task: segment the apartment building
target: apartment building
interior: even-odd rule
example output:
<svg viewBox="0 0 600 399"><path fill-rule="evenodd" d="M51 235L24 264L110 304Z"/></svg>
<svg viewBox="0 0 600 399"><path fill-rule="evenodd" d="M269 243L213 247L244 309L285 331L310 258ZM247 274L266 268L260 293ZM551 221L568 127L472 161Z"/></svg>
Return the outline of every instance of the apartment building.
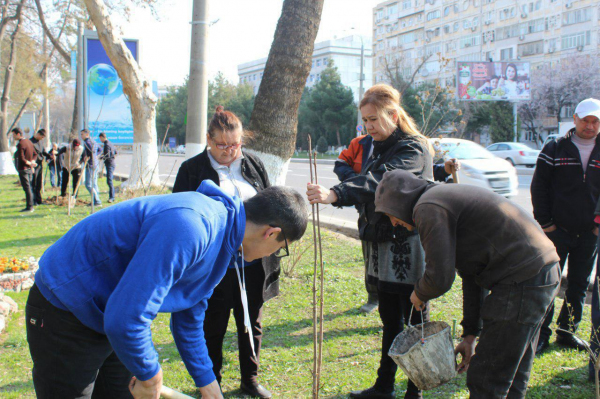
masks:
<svg viewBox="0 0 600 399"><path fill-rule="evenodd" d="M391 0L378 4L373 10L373 72L374 82L389 81L388 69L397 70L404 76L411 76L416 70L415 83L437 79L446 86L455 87L455 66L457 61L515 61L530 62L531 71L545 63L553 63L575 55L587 54L597 58L599 49L600 6L598 1L588 0ZM559 127L550 118L543 122L547 132L552 132ZM566 114L572 114L572 110L565 110Z"/></svg>
<svg viewBox="0 0 600 399"><path fill-rule="evenodd" d="M330 59L334 61L334 65L338 68L342 84L353 89L355 103L359 103L360 95L359 91L360 81L361 47L364 47L363 56L363 91L372 86L372 52L371 39L355 35L345 37L332 39L315 44L313 54L312 67L306 82L306 87L313 87L320 79L320 74L327 66ZM267 58L263 58L238 65L238 75L241 83L247 83L253 86L255 95L262 80Z"/></svg>

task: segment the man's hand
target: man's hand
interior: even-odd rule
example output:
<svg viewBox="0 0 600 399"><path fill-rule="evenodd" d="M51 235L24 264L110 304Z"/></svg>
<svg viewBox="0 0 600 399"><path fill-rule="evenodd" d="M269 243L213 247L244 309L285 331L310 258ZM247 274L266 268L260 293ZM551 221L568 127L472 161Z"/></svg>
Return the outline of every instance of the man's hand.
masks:
<svg viewBox="0 0 600 399"><path fill-rule="evenodd" d="M594 235L598 236L599 232L599 229L597 225L595 228L594 226L593 233Z"/></svg>
<svg viewBox="0 0 600 399"><path fill-rule="evenodd" d="M148 380L144 381L139 380L135 377L132 378L129 385L129 389L131 393L135 399L159 399L161 391L162 385L163 375L161 368L155 376Z"/></svg>
<svg viewBox="0 0 600 399"><path fill-rule="evenodd" d="M336 202L338 198L335 192L324 187L320 185L318 185L307 183L307 190L306 194L310 204L318 204L316 203L330 204Z"/></svg>
<svg viewBox="0 0 600 399"><path fill-rule="evenodd" d="M455 350L455 354L461 353L462 359L461 363L457 367L458 373L463 373L468 370L471 359L475 352L476 340L476 336L472 335L467 335L469 336L464 337L462 342L456 346Z"/></svg>
<svg viewBox="0 0 600 399"><path fill-rule="evenodd" d="M459 171L461 166L460 161L454 158L446 161L445 161L444 165L444 169L447 174L450 175L454 172Z"/></svg>
<svg viewBox="0 0 600 399"><path fill-rule="evenodd" d="M552 225L548 227L543 229L544 232L549 233L554 231L557 230L557 226L556 225Z"/></svg>
<svg viewBox="0 0 600 399"><path fill-rule="evenodd" d="M413 291L410 297L411 302L414 306L416 310L421 311L425 308L426 302L421 301L417 296L415 292Z"/></svg>
<svg viewBox="0 0 600 399"><path fill-rule="evenodd" d="M203 399L219 399L223 398L218 382L215 380L210 384L200 388L199 389Z"/></svg>

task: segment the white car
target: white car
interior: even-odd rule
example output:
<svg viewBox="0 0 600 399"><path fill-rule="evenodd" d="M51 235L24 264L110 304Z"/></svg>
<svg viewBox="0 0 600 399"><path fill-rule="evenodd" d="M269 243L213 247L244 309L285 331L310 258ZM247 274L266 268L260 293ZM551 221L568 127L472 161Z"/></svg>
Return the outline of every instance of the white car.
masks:
<svg viewBox="0 0 600 399"><path fill-rule="evenodd" d="M518 191L518 178L516 168L505 160L497 157L478 144L468 140L448 138L430 140L433 143L439 143L439 148L442 152L444 159L457 158L461 164L461 168L458 172L459 184L469 184L489 189L497 193L506 197L511 197L517 195ZM433 146L436 148L437 144Z"/></svg>
<svg viewBox="0 0 600 399"><path fill-rule="evenodd" d="M175 152L175 153L180 154L185 154L185 145L180 145L176 147Z"/></svg>
<svg viewBox="0 0 600 399"><path fill-rule="evenodd" d="M496 156L505 159L513 165L524 165L528 167L535 167L540 151L532 149L523 143L507 142L501 142L490 145L486 149Z"/></svg>

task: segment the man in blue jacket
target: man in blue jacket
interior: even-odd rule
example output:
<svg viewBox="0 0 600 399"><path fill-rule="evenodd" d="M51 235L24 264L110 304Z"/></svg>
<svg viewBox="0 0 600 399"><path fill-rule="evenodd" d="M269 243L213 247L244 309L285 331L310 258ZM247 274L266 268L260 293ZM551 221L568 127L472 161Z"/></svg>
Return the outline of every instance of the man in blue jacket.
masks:
<svg viewBox="0 0 600 399"><path fill-rule="evenodd" d="M208 299L226 271L231 259L241 251L246 262L273 254L286 257L288 243L300 239L307 226L307 207L302 197L293 190L282 187L269 187L244 203L237 198L231 198L212 182L204 181L196 192L138 198L110 207L79 222L44 253L26 307L27 336L33 363L33 379L37 398L64 398L95 397L105 398L158 397L162 384L162 371L152 341L151 324L158 312L171 312L171 330L181 357L204 398L220 398L221 394L205 344L203 322Z"/></svg>

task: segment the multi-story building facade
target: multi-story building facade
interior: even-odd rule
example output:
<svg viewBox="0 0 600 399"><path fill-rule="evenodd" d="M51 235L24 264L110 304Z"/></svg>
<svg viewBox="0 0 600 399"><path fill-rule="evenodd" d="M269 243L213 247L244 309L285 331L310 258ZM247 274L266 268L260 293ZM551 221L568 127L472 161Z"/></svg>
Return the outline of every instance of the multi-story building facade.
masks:
<svg viewBox="0 0 600 399"><path fill-rule="evenodd" d="M529 62L533 70L546 63L554 63L566 58L586 54L597 58L599 50L600 5L597 0L388 0L377 5L373 11L373 70L374 82L389 81L390 66L405 76L411 76L416 70L415 83L437 79L441 84L455 88L456 61L514 61ZM558 129L556 118L545 118L544 128L549 134ZM564 117L572 115L572 109L566 109Z"/></svg>
<svg viewBox="0 0 600 399"><path fill-rule="evenodd" d="M313 54L312 67L306 83L306 87L311 87L319 81L321 72L327 67L329 60L333 60L334 64L338 69L342 84L352 89L356 103L358 103L360 96L359 90L360 82L361 46L363 50L363 91L372 86L372 52L371 39L353 35L322 42L315 44ZM257 60L238 65L238 75L241 83L247 83L253 86L255 95L262 80L267 58L262 58Z"/></svg>

